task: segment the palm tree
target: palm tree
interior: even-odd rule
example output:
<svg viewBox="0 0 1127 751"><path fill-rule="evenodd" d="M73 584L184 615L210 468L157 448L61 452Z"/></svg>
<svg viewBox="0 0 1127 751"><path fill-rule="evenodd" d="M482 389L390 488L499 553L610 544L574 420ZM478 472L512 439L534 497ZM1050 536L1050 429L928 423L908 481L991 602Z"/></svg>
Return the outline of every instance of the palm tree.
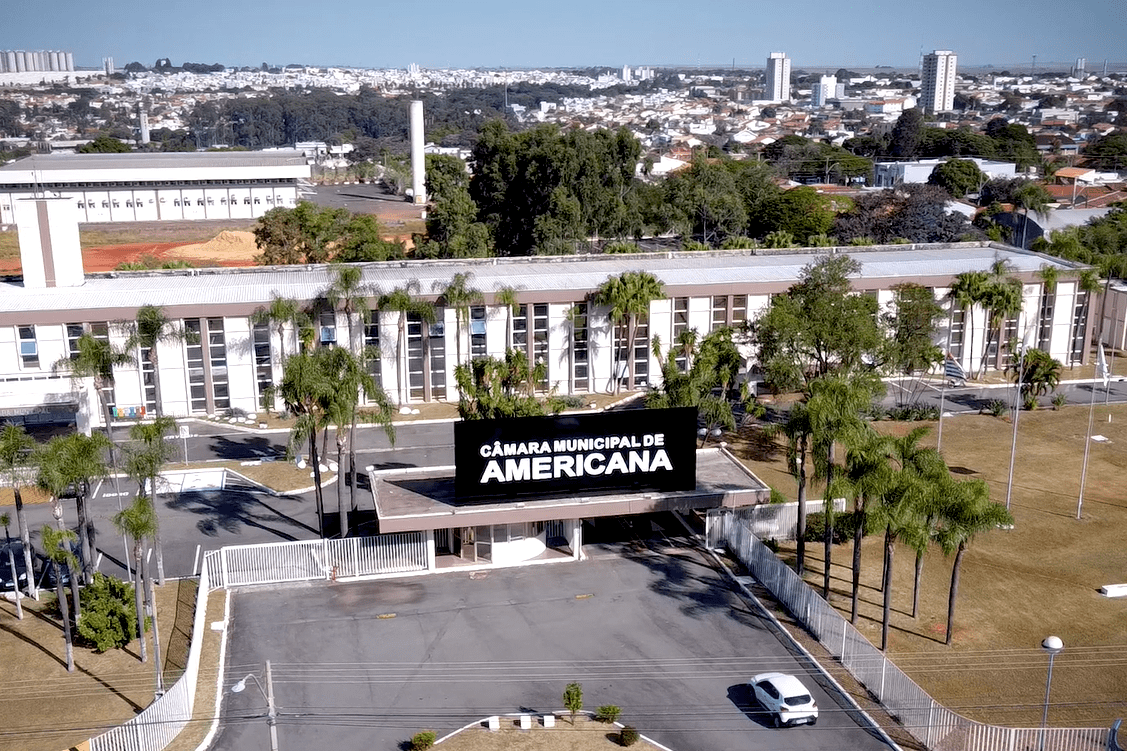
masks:
<svg viewBox="0 0 1127 751"><path fill-rule="evenodd" d="M18 533L23 546L25 569L28 573L28 594L38 601L38 591L34 580L29 529L26 518L21 490L32 484L34 470L25 466L36 457L34 452L35 442L25 431L22 426L9 424L0 429L0 474L13 489L14 501Z"/></svg>
<svg viewBox="0 0 1127 751"><path fill-rule="evenodd" d="M958 274L952 283L949 294L953 305L958 305L964 309L964 334L966 340L965 352L974 353L973 343L974 327L974 307L982 302L984 295L984 291L989 282L989 275L982 271L969 271Z"/></svg>
<svg viewBox="0 0 1127 751"><path fill-rule="evenodd" d="M118 531L133 540L133 564L137 573L142 571L144 560L144 539L153 535L155 531L155 516L151 500L143 494L139 494L133 503L113 517L113 524ZM140 661L147 662L147 650L145 622L145 613L142 596L141 581L138 577L134 590L138 634L140 639Z"/></svg>
<svg viewBox="0 0 1127 751"><path fill-rule="evenodd" d="M9 528L11 520L9 514L4 513L0 515L0 524L5 528L6 545L9 568L12 579L18 620L23 620L22 599L16 565ZM29 580L34 578L34 572L30 569L25 569L25 574Z"/></svg>
<svg viewBox="0 0 1127 751"><path fill-rule="evenodd" d="M395 311L399 313L398 332L396 351L398 393L398 402L403 405L409 401L409 391L407 381L408 369L404 354L407 348L407 339L406 328L408 316L415 315L421 318L425 324L433 324L436 319L435 306L431 303L416 299L420 286L417 280L411 279L404 285L379 296L377 306L381 310Z"/></svg>
<svg viewBox="0 0 1127 751"><path fill-rule="evenodd" d="M366 324L371 318L371 311L368 301L372 291L362 281L362 272L360 267L352 265L334 264L336 276L330 286L322 293L334 311L338 309L345 313L349 336L349 351L355 351L356 342L355 323Z"/></svg>
<svg viewBox="0 0 1127 751"><path fill-rule="evenodd" d="M1004 507L989 500L989 487L983 481L976 478L963 481L950 483L948 493L949 502L943 517L944 524L939 537L940 544L945 554L955 553L950 585L946 637L946 644L950 645L953 638L955 605L957 598L961 565L966 549L978 533L1013 523L1013 517Z"/></svg>
<svg viewBox="0 0 1127 751"><path fill-rule="evenodd" d="M1094 328L1090 326L1090 316L1092 296L1104 288L1105 296L1110 283L1110 276L1107 282L1107 286L1102 286L1100 282L1100 270L1090 268L1082 270L1079 275L1077 284L1079 292L1084 293L1083 321L1090 327L1086 332L1086 338L1084 350L1086 353L1090 348L1091 340L1094 334L1099 337L1098 326Z"/></svg>
<svg viewBox="0 0 1127 751"><path fill-rule="evenodd" d="M442 306L454 309L456 318L455 338L456 342L456 365L462 364L461 349L462 332L469 319L470 306L481 303L484 299L481 291L469 285L473 277L473 272L456 272L448 283L444 284L437 280L433 284L433 291L439 292L439 301Z"/></svg>
<svg viewBox="0 0 1127 751"><path fill-rule="evenodd" d="M324 536L324 504L321 486L320 462L317 451L317 435L325 424L325 405L330 403L334 392L334 385L319 361L325 351L320 349L310 353L302 353L292 356L286 361L283 378L279 391L287 409L298 418L290 432L289 450L292 455L303 441L308 441L310 460L313 469L319 529Z"/></svg>
<svg viewBox="0 0 1127 751"><path fill-rule="evenodd" d="M74 567L76 560L69 547L75 538L74 533L66 529L53 529L48 525L44 525L41 535L46 557L53 567L56 586L56 592L63 624L67 667L68 672L74 672L73 639L68 605L63 583L63 571ZM78 590L73 589L76 611L78 607ZM72 583L77 579L77 575L71 575Z"/></svg>
<svg viewBox="0 0 1127 751"><path fill-rule="evenodd" d="M143 305L138 311L130 336L125 345L127 350L131 351L135 348L148 351L147 358L153 371L156 411L157 418L163 416L163 410L160 383L159 354L158 353L159 345L163 343L178 343L190 339L189 334L174 321L166 316L162 308L154 305Z"/></svg>
<svg viewBox="0 0 1127 751"><path fill-rule="evenodd" d="M806 456L808 452L813 428L808 408L804 402L796 402L790 410L786 421L772 432L781 433L787 440L787 461L790 472L797 479L797 519L796 542L796 572L800 577L804 574L805 551L807 472L806 469Z"/></svg>
<svg viewBox="0 0 1127 751"><path fill-rule="evenodd" d="M153 521L154 525L153 538L157 562L158 585L163 587L165 579L159 515L156 511L156 501L159 497L160 472L164 464L172 459L174 452L173 445L165 441L165 437L170 434L177 425L171 417L159 417L151 422L137 423L131 427L130 436L136 443L131 447L127 457L127 473L139 482L139 495L145 495L145 487L147 482L149 490L148 495L154 502Z"/></svg>
<svg viewBox="0 0 1127 751"><path fill-rule="evenodd" d="M628 271L616 276L612 276L602 283L596 292L596 302L609 308L609 315L613 327L626 321L627 327L626 345L628 361L628 389L633 390L635 386L635 359L634 355L637 321L648 317L651 301L665 298L663 285L654 275L643 271ZM614 376L615 393L618 393L620 380L616 369Z"/></svg>
<svg viewBox="0 0 1127 751"><path fill-rule="evenodd" d="M993 337L997 336L1000 342L1002 324L1007 318L1018 315L1022 311L1023 297L1023 285L1019 280L1009 275L1011 268L1005 260L998 260L993 264L979 301L987 313L986 336L980 367L980 378L985 375L988 362L987 357Z"/></svg>
<svg viewBox="0 0 1127 751"><path fill-rule="evenodd" d="M687 371L691 369L692 365L692 357L699 340L699 333L694 327L680 332L676 338L676 345L680 347L682 359L684 360L684 370Z"/></svg>
<svg viewBox="0 0 1127 751"><path fill-rule="evenodd" d="M1051 209L1052 197L1043 186L1036 182L1029 181L1024 183L1013 192L1012 199L1016 208L1020 208L1023 214L1021 248L1026 249L1028 215L1031 210L1040 214L1047 214Z"/></svg>
<svg viewBox="0 0 1127 751"><path fill-rule="evenodd" d="M512 339L513 321L514 316L518 314L520 309L519 295L518 294L520 288L511 286L503 286L498 288L494 295L494 300L495 304L506 308L506 336L504 350L508 350L511 346Z"/></svg>
<svg viewBox="0 0 1127 751"><path fill-rule="evenodd" d="M297 301L291 298L286 298L274 292L269 306L257 308L251 316L252 324L266 324L272 327L279 341L279 362L284 363L286 359L285 346L285 329L287 324L297 325L300 315L300 306Z"/></svg>
<svg viewBox="0 0 1127 751"><path fill-rule="evenodd" d="M81 572L76 572L87 582L92 582L94 573L94 559L96 551L95 525L87 504L94 480L107 476L108 471L105 462L105 455L110 445L109 439L98 432L89 436L74 434L52 438L42 449L39 456L40 484L52 494L57 523L62 524L61 495L70 489L74 490L78 520L78 537L83 557Z"/></svg>
<svg viewBox="0 0 1127 751"><path fill-rule="evenodd" d="M1054 358L1046 351L1035 348L1030 348L1025 351L1021 363L1012 363L1006 370L1014 379L1015 383L1020 382L1020 386L1023 400L1042 396L1056 389L1059 384L1063 367L1062 363Z"/></svg>
<svg viewBox="0 0 1127 751"><path fill-rule="evenodd" d="M869 520L870 504L880 502L891 487L893 475L890 459L891 439L867 426L851 439L846 455L844 476L840 478L841 493L849 492L854 500L854 530L852 554L852 586L850 623L856 624L858 614L861 566L862 542ZM834 497L840 494L836 483L827 496Z"/></svg>
<svg viewBox="0 0 1127 751"><path fill-rule="evenodd" d="M833 500L829 490L833 486L835 469L834 452L836 443L850 441L862 431L866 424L860 414L870 406L874 387L864 379L823 376L811 382L807 408L811 425L811 447L816 477L824 481L827 491L824 506L824 552L823 597L829 599L831 571L833 531Z"/></svg>

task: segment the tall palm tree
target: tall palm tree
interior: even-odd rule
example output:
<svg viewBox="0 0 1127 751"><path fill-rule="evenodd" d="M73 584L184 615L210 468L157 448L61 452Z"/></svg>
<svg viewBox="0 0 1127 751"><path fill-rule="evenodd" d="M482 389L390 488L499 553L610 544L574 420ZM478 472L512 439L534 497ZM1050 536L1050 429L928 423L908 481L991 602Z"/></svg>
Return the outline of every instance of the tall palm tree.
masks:
<svg viewBox="0 0 1127 751"><path fill-rule="evenodd" d="M149 488L148 495L153 501L154 512L153 516L154 530L152 535L156 554L158 586L163 586L165 579L163 560L163 552L159 516L156 505L160 495L159 490L160 473L163 466L173 458L174 448L171 443L165 441L165 437L171 434L176 426L176 421L169 417L159 417L150 422L138 423L131 427L130 434L135 444L130 447L126 461L128 474L139 482L139 495L145 495L145 485Z"/></svg>
<svg viewBox="0 0 1127 751"><path fill-rule="evenodd" d="M144 540L155 532L155 517L153 507L149 498L143 494L139 494L131 505L121 511L113 517L113 524L118 531L132 540L133 565L138 572L142 571L144 560ZM134 588L134 595L138 634L140 641L140 661L147 662L147 647L144 608L141 581L139 577Z"/></svg>
<svg viewBox="0 0 1127 751"><path fill-rule="evenodd" d="M357 339L355 329L357 324L365 324L371 320L371 309L367 301L374 291L362 282L362 269L356 265L332 264L336 275L329 287L322 293L333 310L340 310L345 314L349 337L349 351L355 351Z"/></svg>
<svg viewBox="0 0 1127 751"><path fill-rule="evenodd" d="M73 638L69 611L66 594L63 584L63 572L74 567L76 560L69 547L75 538L74 533L66 529L52 529L48 524L42 528L41 537L47 559L53 565L57 596L64 630L66 660L68 672L74 672ZM78 590L73 589L76 611L78 607ZM70 577L73 583L77 578L76 574Z"/></svg>
<svg viewBox="0 0 1127 751"><path fill-rule="evenodd" d="M1004 507L989 500L989 489L984 481L976 479L950 483L947 493L949 501L943 517L943 527L938 538L945 554L955 553L950 584L946 636L945 643L950 645L953 637L955 606L957 599L961 566L966 549L977 534L1008 524L1013 524L1013 517Z"/></svg>
<svg viewBox="0 0 1127 751"><path fill-rule="evenodd" d="M775 433L782 434L787 440L787 466L797 482L796 573L801 577L804 573L805 551L807 475L806 460L810 445L813 428L810 415L806 403L796 402L790 410L786 421L780 426L774 429Z"/></svg>
<svg viewBox="0 0 1127 751"><path fill-rule="evenodd" d="M251 316L252 323L271 326L279 341L279 362L284 363L286 359L285 345L287 324L296 326L300 316L300 305L296 300L284 297L274 292L269 306L257 308Z"/></svg>
<svg viewBox="0 0 1127 751"><path fill-rule="evenodd" d="M324 536L324 501L321 486L320 462L317 451L317 434L325 425L325 405L330 404L335 386L320 363L325 351L318 349L311 353L303 352L292 356L286 361L283 378L279 391L288 410L297 417L290 434L289 451L294 454L303 441L307 441L315 484L315 495L320 533Z"/></svg>
<svg viewBox="0 0 1127 751"><path fill-rule="evenodd" d="M852 553L852 568L851 623L856 624L858 616L862 547L863 537L868 526L871 504L880 502L892 486L893 472L890 460L891 439L867 426L850 440L846 456L844 474L827 495L831 498L846 492L852 495L854 507L854 529Z"/></svg>
<svg viewBox="0 0 1127 751"><path fill-rule="evenodd" d="M1000 342L1002 325L1007 318L1020 314L1023 302L1023 286L1020 280L1010 276L1011 267L1005 260L998 260L993 264L979 301L987 313L986 336L980 367L980 378L985 375L988 363L987 358L992 340Z"/></svg>
<svg viewBox="0 0 1127 751"><path fill-rule="evenodd" d="M135 348L148 351L147 359L153 371L156 411L157 418L163 416L163 409L160 382L159 355L159 345L166 343L179 343L190 339L189 334L172 319L168 318L161 307L152 305L144 305L139 309L129 338L126 343L126 349L131 351Z"/></svg>
<svg viewBox="0 0 1127 751"><path fill-rule="evenodd" d="M110 445L108 438L98 432L89 436L74 434L52 438L40 451L38 460L39 468L39 484L51 493L58 523L62 529L62 512L60 496L73 488L78 518L78 537L83 558L81 571L76 573L87 582L93 581L96 548L95 525L87 503L95 480L105 477L108 472L105 460L105 455Z"/></svg>
<svg viewBox="0 0 1127 751"><path fill-rule="evenodd" d="M519 287L507 286L499 287L494 295L495 304L506 308L506 336L504 350L508 350L511 346L512 339L513 321L514 316L519 312L520 307L519 294Z"/></svg>
<svg viewBox="0 0 1127 751"><path fill-rule="evenodd" d="M1102 323L1102 315L1098 326L1092 327L1090 323L1091 303L1092 297L1103 289L1106 300L1111 277L1109 277L1105 285L1101 285L1100 271L1094 268L1082 270L1079 275L1077 283L1078 291L1085 295L1084 304L1083 320L1088 327L1085 338L1085 352L1089 351L1093 336L1100 337L1099 327Z"/></svg>
<svg viewBox="0 0 1127 751"><path fill-rule="evenodd" d="M484 298L480 290L471 286L473 272L456 272L449 281L444 284L438 280L434 282L432 290L439 293L439 303L446 308L451 308L455 311L456 321L455 339L456 343L456 365L462 364L461 348L462 334L468 322L471 305L480 304Z"/></svg>
<svg viewBox="0 0 1127 751"><path fill-rule="evenodd" d="M1031 210L1040 214L1046 214L1051 210L1052 197L1042 185L1033 181L1027 181L1014 191L1012 197L1015 207L1020 208L1023 216L1021 248L1026 249L1028 215Z"/></svg>
<svg viewBox="0 0 1127 751"><path fill-rule="evenodd" d="M663 285L654 275L643 271L628 271L616 276L611 276L601 284L596 293L596 302L609 308L609 315L613 327L626 321L627 329L626 343L628 374L627 388L632 391L635 386L635 360L634 356L637 322L648 318L651 301L665 298ZM614 375L615 393L619 390L619 380L617 371Z"/></svg>
<svg viewBox="0 0 1127 751"><path fill-rule="evenodd" d="M974 353L974 307L983 301L984 291L989 282L989 274L982 271L969 271L958 274L953 281L949 293L953 305L958 305L964 309L964 336L966 340L964 351L970 353Z"/></svg>
<svg viewBox="0 0 1127 751"><path fill-rule="evenodd" d="M14 501L18 533L23 546L25 569L28 573L28 594L38 601L38 590L34 581L29 529L26 518L21 490L34 484L35 469L29 466L35 457L35 442L25 431L22 426L9 424L0 429L0 475L13 490Z"/></svg>
<svg viewBox="0 0 1127 751"><path fill-rule="evenodd" d="M12 578L18 620L23 620L22 596L20 589L19 581L14 553L12 549L12 542L9 529L11 521L10 514L4 513L0 515L0 524L5 528L6 547L10 574ZM34 578L34 572L30 569L25 569L25 574L29 580Z"/></svg>
<svg viewBox="0 0 1127 751"><path fill-rule="evenodd" d="M828 600L831 576L833 529L833 500L829 491L834 482L835 464L834 456L836 443L849 441L861 432L866 425L860 414L871 405L873 386L865 379L824 376L811 382L807 408L811 424L811 445L816 477L824 481L827 491L824 506L824 529L823 544L824 552L823 597Z"/></svg>
<svg viewBox="0 0 1127 751"><path fill-rule="evenodd" d="M381 310L395 311L399 313L396 351L398 394L398 402L403 405L409 401L409 391L407 382L408 366L404 354L407 348L407 335L406 330L408 315L418 315L425 324L433 324L437 318L434 304L415 298L419 293L420 285L417 280L412 279L405 284L379 296L377 306Z"/></svg>

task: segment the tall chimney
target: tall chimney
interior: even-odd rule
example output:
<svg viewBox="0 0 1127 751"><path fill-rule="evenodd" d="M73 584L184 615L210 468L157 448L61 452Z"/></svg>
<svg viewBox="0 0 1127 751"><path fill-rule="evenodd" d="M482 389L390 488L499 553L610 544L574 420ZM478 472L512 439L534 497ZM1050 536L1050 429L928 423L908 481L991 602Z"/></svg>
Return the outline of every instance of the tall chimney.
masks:
<svg viewBox="0 0 1127 751"><path fill-rule="evenodd" d="M78 227L78 214L72 198L31 198L14 201L24 288L71 287L80 286L85 282Z"/></svg>
<svg viewBox="0 0 1127 751"><path fill-rule="evenodd" d="M424 151L425 141L423 119L423 101L415 100L410 103L410 125L412 176L413 202L417 205L424 205L426 201L425 176L425 156Z"/></svg>
<svg viewBox="0 0 1127 751"><path fill-rule="evenodd" d="M139 118L140 144L146 144L150 143L150 135L149 126L147 118L147 113L145 112L143 103L138 103Z"/></svg>

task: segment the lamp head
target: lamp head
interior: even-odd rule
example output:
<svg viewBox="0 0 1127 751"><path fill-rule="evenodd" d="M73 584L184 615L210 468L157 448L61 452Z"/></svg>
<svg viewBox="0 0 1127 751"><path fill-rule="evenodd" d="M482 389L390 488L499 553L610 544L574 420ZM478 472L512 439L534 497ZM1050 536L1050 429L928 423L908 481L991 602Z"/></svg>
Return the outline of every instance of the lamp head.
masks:
<svg viewBox="0 0 1127 751"><path fill-rule="evenodd" d="M1044 650L1053 655L1054 655L1062 651L1064 646L1062 640L1056 636L1049 636L1043 640L1041 645Z"/></svg>
<svg viewBox="0 0 1127 751"><path fill-rule="evenodd" d="M245 690L247 681L245 677L232 686L230 690L233 693L240 693Z"/></svg>

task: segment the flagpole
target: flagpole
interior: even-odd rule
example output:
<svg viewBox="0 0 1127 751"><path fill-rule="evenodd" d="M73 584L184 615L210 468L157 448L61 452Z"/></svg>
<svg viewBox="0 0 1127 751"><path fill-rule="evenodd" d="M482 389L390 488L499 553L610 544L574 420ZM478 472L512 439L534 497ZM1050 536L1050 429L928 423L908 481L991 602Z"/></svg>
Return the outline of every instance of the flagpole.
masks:
<svg viewBox="0 0 1127 751"><path fill-rule="evenodd" d="M1026 348L1023 344L1020 358L1016 392L1014 399L1013 422L1013 429L1006 501L1007 510L1011 509L1014 470L1019 418L1021 407L1021 399L1024 371L1024 357Z"/></svg>
<svg viewBox="0 0 1127 751"><path fill-rule="evenodd" d="M1097 389L1097 383L1093 380L1091 390L1089 418L1085 446L1084 456L1078 501L1076 519L1080 521L1089 459L1093 425L1095 396Z"/></svg>
<svg viewBox="0 0 1127 751"><path fill-rule="evenodd" d="M945 409L945 394L948 381L947 372L947 362L951 357L950 349L951 333L955 308L957 301L952 297L947 332L947 340L944 355L941 392L941 399L939 411L937 438L937 451L941 450L943 431L943 416Z"/></svg>

